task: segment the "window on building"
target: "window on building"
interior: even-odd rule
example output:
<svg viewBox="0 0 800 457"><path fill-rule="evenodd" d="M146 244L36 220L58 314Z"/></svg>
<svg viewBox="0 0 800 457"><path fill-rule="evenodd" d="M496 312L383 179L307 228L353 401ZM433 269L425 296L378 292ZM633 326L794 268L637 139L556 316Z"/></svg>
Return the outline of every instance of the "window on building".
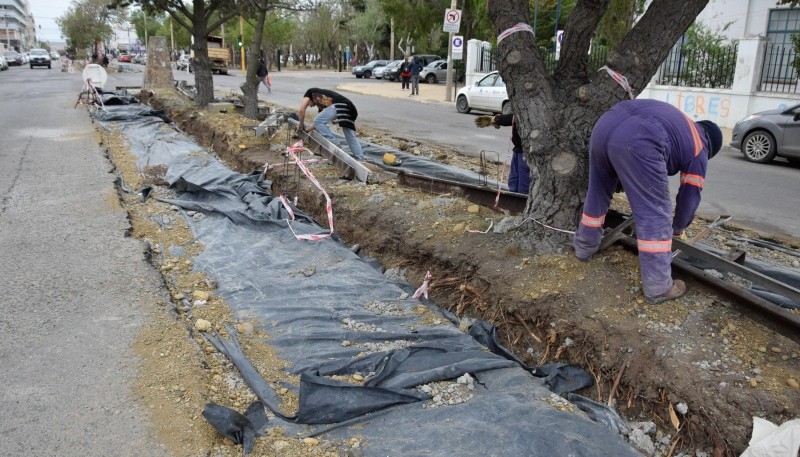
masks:
<svg viewBox="0 0 800 457"><path fill-rule="evenodd" d="M793 9L784 8L780 9L774 9L770 10L767 32L767 37L770 42L779 46L791 46L791 35L800 31L800 9Z"/></svg>

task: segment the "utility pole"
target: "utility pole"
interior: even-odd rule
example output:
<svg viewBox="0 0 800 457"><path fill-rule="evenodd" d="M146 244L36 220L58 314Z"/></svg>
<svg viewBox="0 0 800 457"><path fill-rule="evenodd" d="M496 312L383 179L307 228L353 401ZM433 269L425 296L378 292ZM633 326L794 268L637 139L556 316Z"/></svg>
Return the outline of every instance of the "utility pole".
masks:
<svg viewBox="0 0 800 457"><path fill-rule="evenodd" d="M452 47L453 41L455 34L454 32L449 32L448 45L447 67L446 80L446 87L445 92L446 96L445 101L450 102L452 101L453 73L453 68ZM451 0L451 9L454 10L457 8L457 0Z"/></svg>
<svg viewBox="0 0 800 457"><path fill-rule="evenodd" d="M243 24L243 18L244 17L240 16L240 33L242 41L242 45L240 51L241 56L241 60L242 76L246 75L245 57L244 53L245 53L244 41Z"/></svg>
<svg viewBox="0 0 800 457"><path fill-rule="evenodd" d="M8 12L7 10L8 6L4 5L3 9L4 11L5 31L6 43L7 41L6 47L6 51L7 51L11 50L9 33L8 28Z"/></svg>
<svg viewBox="0 0 800 457"><path fill-rule="evenodd" d="M171 46L171 59L175 57L174 38L173 26L172 21L170 16L169 19L170 30Z"/></svg>
<svg viewBox="0 0 800 457"><path fill-rule="evenodd" d="M147 24L147 15L145 14L143 15L144 19L144 27L145 37L145 41L144 46L145 44L145 50L147 50L148 35Z"/></svg>
<svg viewBox="0 0 800 457"><path fill-rule="evenodd" d="M390 60L395 60L395 38L394 21L393 17L391 18L390 19Z"/></svg>

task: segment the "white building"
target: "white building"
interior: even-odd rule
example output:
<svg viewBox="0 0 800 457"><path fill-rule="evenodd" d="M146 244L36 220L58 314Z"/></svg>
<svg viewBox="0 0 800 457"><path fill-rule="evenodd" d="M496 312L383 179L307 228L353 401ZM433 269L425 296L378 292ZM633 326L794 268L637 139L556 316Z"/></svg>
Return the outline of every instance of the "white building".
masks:
<svg viewBox="0 0 800 457"><path fill-rule="evenodd" d="M778 5L775 0L710 0L706 7L697 18L697 22L701 22L715 31L720 31L728 24L727 30L721 33L733 40L759 35L766 37L774 44L790 44L788 36L792 33L800 30L800 9L792 9L784 5Z"/></svg>
<svg viewBox="0 0 800 457"><path fill-rule="evenodd" d="M19 52L23 52L36 47L36 31L34 19L30 12L29 4L27 0L0 0L0 42L5 49L12 49Z"/></svg>

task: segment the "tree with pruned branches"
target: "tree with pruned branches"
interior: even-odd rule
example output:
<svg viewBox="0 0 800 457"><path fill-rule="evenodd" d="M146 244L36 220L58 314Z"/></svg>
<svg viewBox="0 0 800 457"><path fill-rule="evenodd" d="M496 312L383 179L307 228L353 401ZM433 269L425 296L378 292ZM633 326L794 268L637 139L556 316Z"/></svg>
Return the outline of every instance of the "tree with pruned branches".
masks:
<svg viewBox="0 0 800 457"><path fill-rule="evenodd" d="M593 125L602 113L621 100L628 98L628 93L606 71L589 74L588 56L589 46L612 0L578 0L565 23L560 57L552 74L546 68L543 54L539 51L532 33L522 30L510 34L498 43L498 69L505 82L516 123L522 138L525 157L531 170L532 183L525 212L527 218L549 226L568 229L576 226L588 185L588 141ZM606 65L626 77L635 95L646 85L673 46L707 4L709 0L652 0L640 18L624 36L618 46L607 54ZM530 6L528 0L493 0L488 3L488 12L496 36L520 23L530 24ZM528 227L532 244L542 250L549 251L559 248L568 241L563 233L545 229L536 223Z"/></svg>

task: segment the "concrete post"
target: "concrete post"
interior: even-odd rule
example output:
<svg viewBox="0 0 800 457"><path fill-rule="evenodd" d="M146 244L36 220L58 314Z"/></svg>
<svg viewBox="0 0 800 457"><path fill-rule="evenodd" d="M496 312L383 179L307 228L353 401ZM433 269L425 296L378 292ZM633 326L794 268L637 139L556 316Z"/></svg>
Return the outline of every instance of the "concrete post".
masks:
<svg viewBox="0 0 800 457"><path fill-rule="evenodd" d="M740 40L738 46L737 63L732 86L731 91L736 94L745 94L749 95L757 91L765 54L765 37L758 35L746 37Z"/></svg>
<svg viewBox="0 0 800 457"><path fill-rule="evenodd" d="M143 89L168 88L173 86L173 77L171 63L169 57L169 52L166 43L166 37L160 36L150 37L147 49L147 64L144 74Z"/></svg>
<svg viewBox="0 0 800 457"><path fill-rule="evenodd" d="M478 60L481 55L481 49L484 48L490 50L491 48L491 43L474 39L470 39L467 43L465 70L465 85L471 85L486 74L478 71L480 68Z"/></svg>

